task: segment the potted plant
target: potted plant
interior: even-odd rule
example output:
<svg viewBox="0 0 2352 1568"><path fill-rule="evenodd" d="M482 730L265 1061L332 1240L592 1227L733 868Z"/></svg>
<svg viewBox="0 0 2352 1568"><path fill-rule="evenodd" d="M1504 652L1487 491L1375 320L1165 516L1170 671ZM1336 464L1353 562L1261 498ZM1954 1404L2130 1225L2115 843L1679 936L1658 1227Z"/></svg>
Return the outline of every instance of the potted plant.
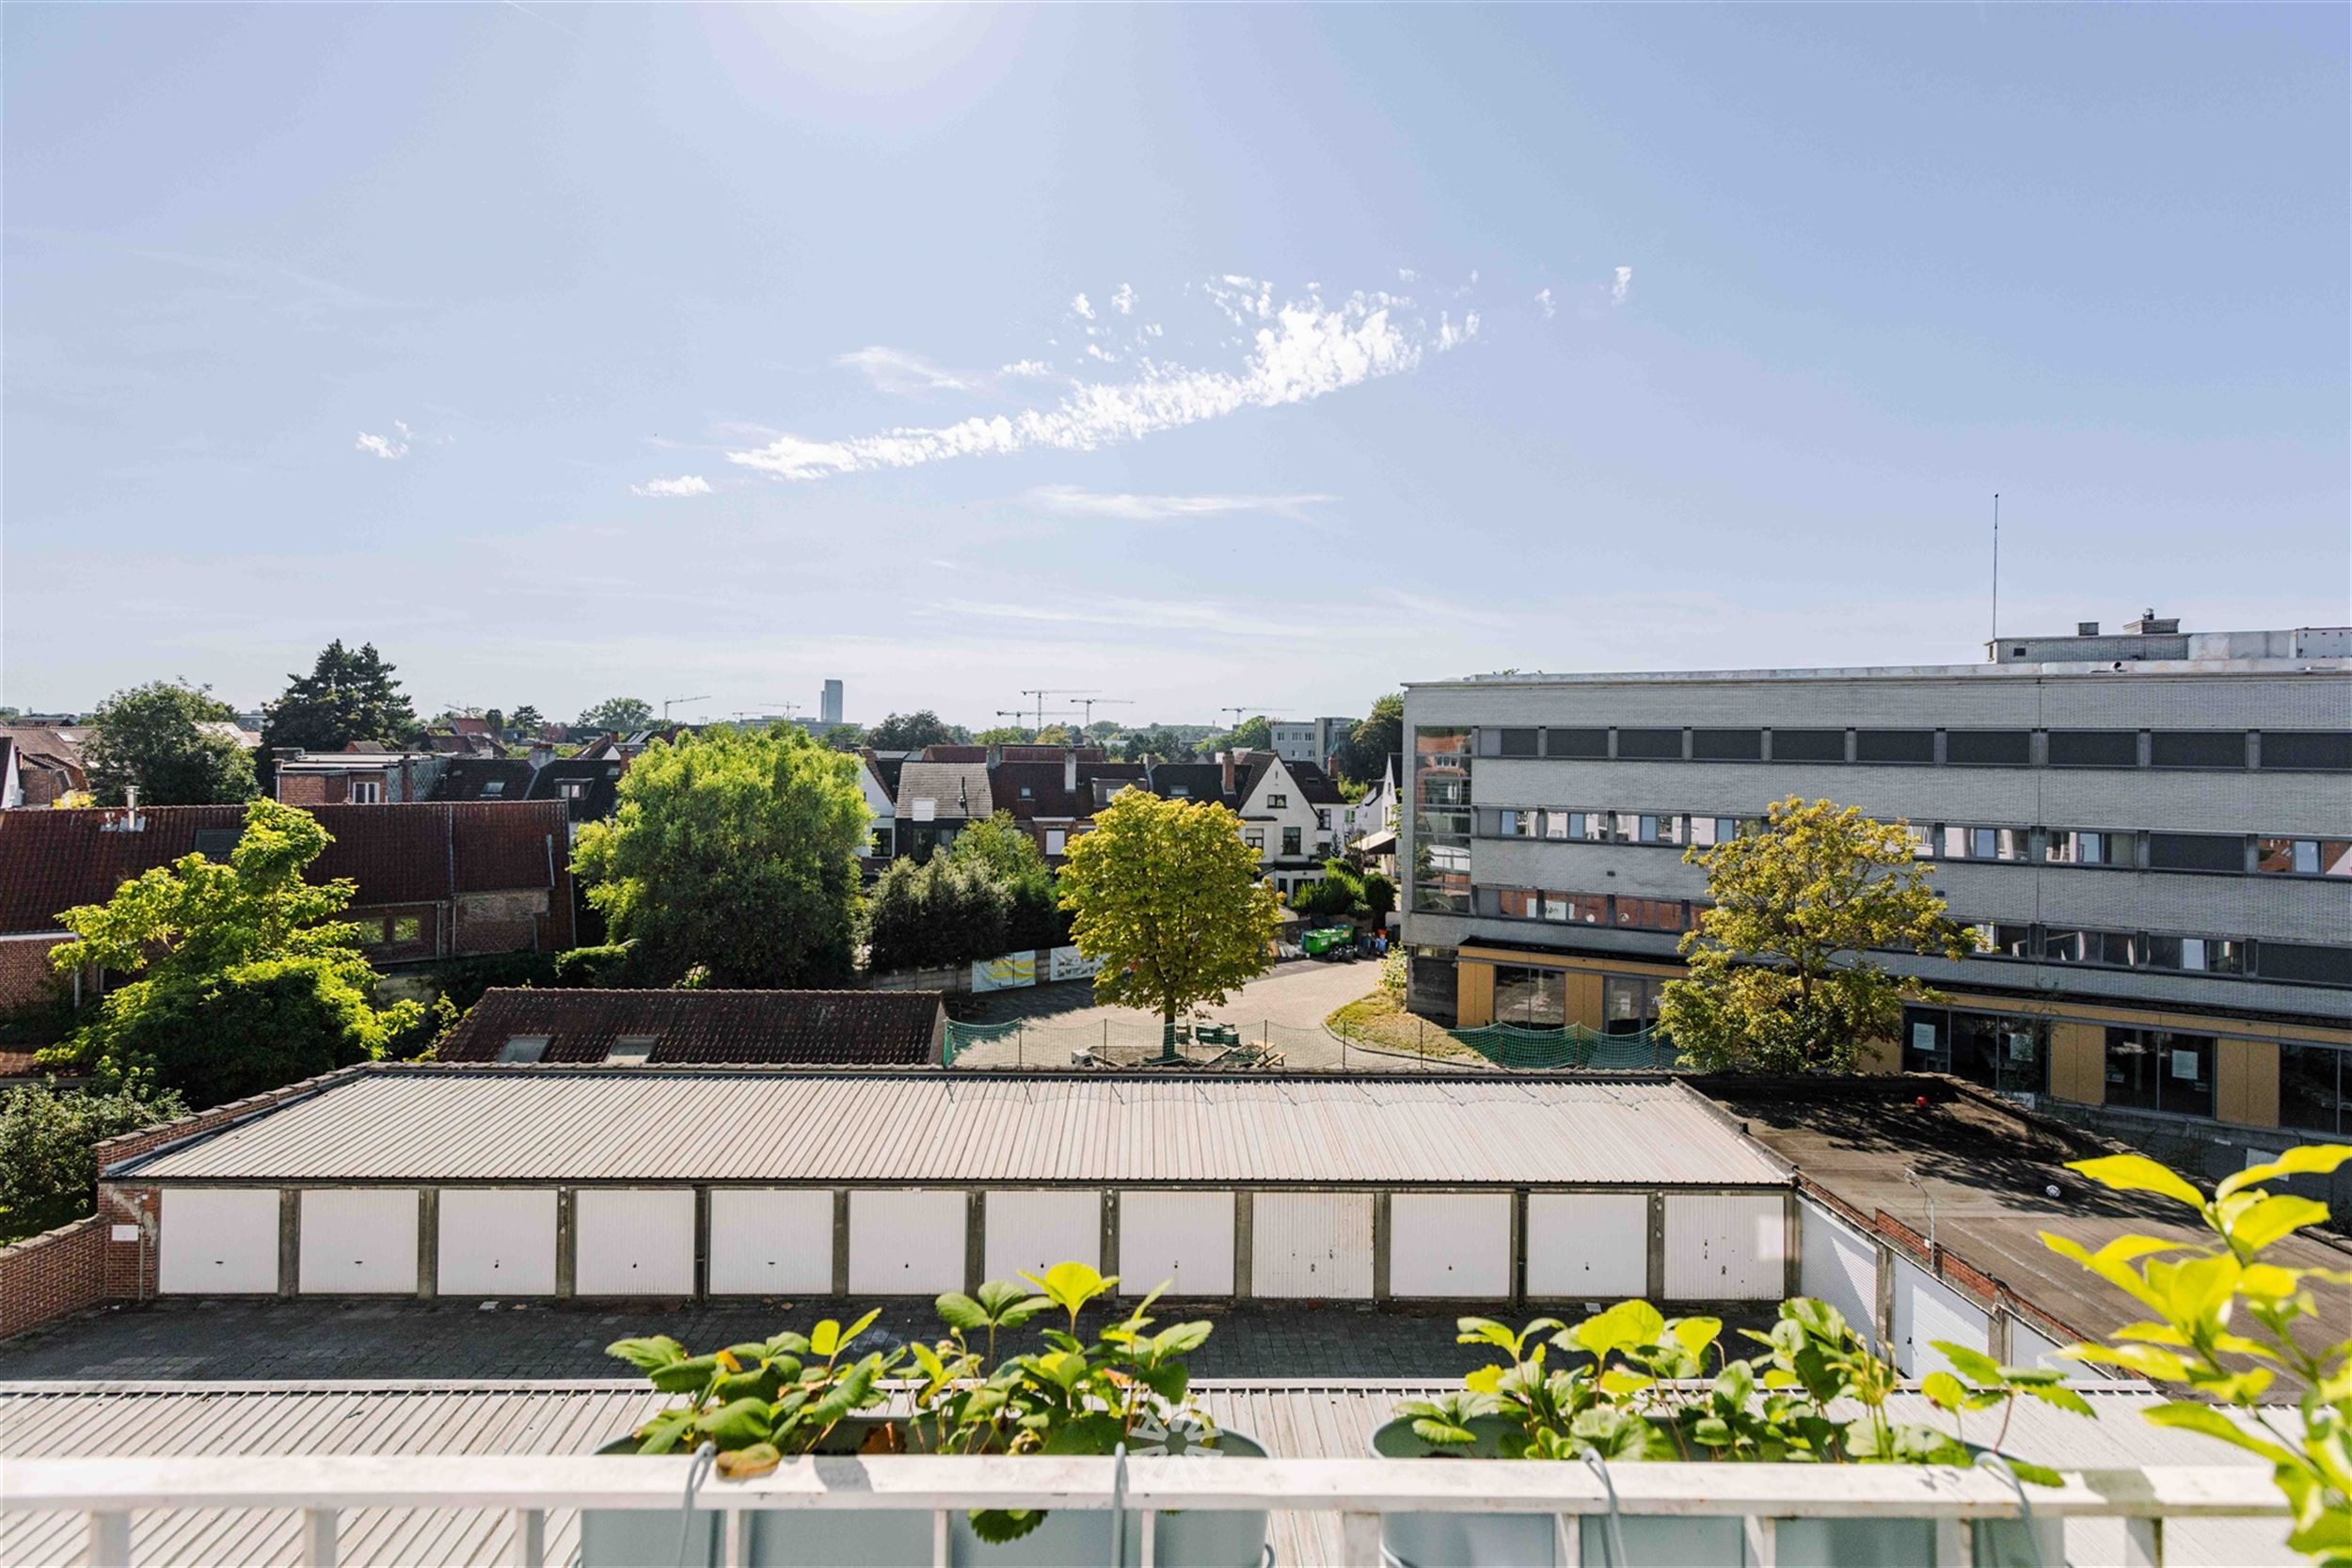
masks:
<svg viewBox="0 0 2352 1568"><path fill-rule="evenodd" d="M1827 1304L1802 1297L1785 1302L1771 1332L1742 1331L1764 1349L1740 1360L1720 1345L1721 1321L1705 1316L1668 1320L1645 1301L1625 1301L1573 1326L1544 1318L1518 1331L1482 1317L1459 1320L1459 1343L1490 1345L1510 1358L1469 1374L1460 1392L1406 1403L1373 1435L1374 1453L1385 1457L1578 1460L1589 1453L1609 1464L1669 1462L1884 1463L1974 1465L1979 1453L1998 1450L2014 1400L2026 1396L2088 1416L2090 1408L2055 1370L2000 1366L1964 1346L1935 1342L1956 1370L1931 1374L1921 1391L1950 1418L1950 1430L1890 1420L1884 1407L1899 1377ZM1384 1517L1383 1549L1403 1568L1470 1564L1541 1568L1555 1561L1550 1515L1391 1513ZM1936 1561L1932 1521L1788 1519L1776 1532L1781 1568L1928 1568ZM1582 1560L1622 1567L1743 1561L1740 1520L1594 1516L1582 1522ZM1981 1523L1974 1534L1979 1568L2058 1567L2063 1535L2054 1521ZM1973 1442L1963 1424L1968 1412L2002 1409L2000 1428ZM2055 1471L2008 1459L2018 1478L2055 1485ZM1589 1359L1550 1365L1552 1350Z"/></svg>
<svg viewBox="0 0 2352 1568"><path fill-rule="evenodd" d="M1184 1453L1263 1455L1256 1442L1216 1427L1192 1400L1186 1356L1208 1338L1209 1323L1184 1323L1152 1332L1156 1291L1087 1341L1076 1333L1081 1310L1118 1284L1086 1264L1060 1263L1025 1287L1001 1280L936 1300L947 1334L937 1341L846 1360L842 1353L874 1320L870 1312L846 1331L828 1320L804 1338L794 1333L694 1358L667 1337L617 1341L610 1352L646 1371L656 1387L686 1397L603 1452L684 1453L710 1444L720 1479L762 1475L788 1458L816 1454L1086 1455ZM931 1516L919 1511L753 1512L746 1535L746 1560L755 1568L818 1568L821 1565L921 1568L931 1561ZM952 1520L950 1548L956 1564L1098 1565L1106 1560L1113 1517L1108 1510L972 1512ZM581 1568L715 1563L715 1512L583 1511ZM1265 1513L1157 1513L1152 1558L1171 1568L1256 1568L1264 1551ZM1058 1308L1068 1325L1041 1330L1041 1349L1000 1355L1001 1338ZM1124 1530L1126 1563L1143 1557L1139 1518ZM891 1411L892 1377L911 1371L906 1402Z"/></svg>

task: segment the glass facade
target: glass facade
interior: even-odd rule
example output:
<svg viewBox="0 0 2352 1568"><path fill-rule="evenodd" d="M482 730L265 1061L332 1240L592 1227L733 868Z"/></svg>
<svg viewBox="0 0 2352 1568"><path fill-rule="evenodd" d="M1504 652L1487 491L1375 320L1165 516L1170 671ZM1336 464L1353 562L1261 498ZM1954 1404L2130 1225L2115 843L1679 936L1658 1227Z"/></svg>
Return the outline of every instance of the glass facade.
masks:
<svg viewBox="0 0 2352 1568"><path fill-rule="evenodd" d="M2106 1103L2209 1118L2215 1114L2215 1037L2150 1029L2108 1028L2106 1042Z"/></svg>
<svg viewBox="0 0 2352 1568"><path fill-rule="evenodd" d="M1557 969L1498 965L1495 970L1494 1022L1526 1028L1561 1028L1566 1023L1565 974Z"/></svg>
<svg viewBox="0 0 2352 1568"><path fill-rule="evenodd" d="M2044 1020L1956 1009L1913 1006L1905 1008L1902 1061L1906 1069L1945 1072L1999 1091L2045 1093L2048 1086L2048 1024Z"/></svg>
<svg viewBox="0 0 2352 1568"><path fill-rule="evenodd" d="M1651 978L1611 975L1603 979L1603 1032L1612 1035L1634 1034L1657 1025L1659 998L1664 982Z"/></svg>
<svg viewBox="0 0 2352 1568"><path fill-rule="evenodd" d="M1412 909L1426 912L1467 914L1470 912L1470 839L1472 832L1471 750L1476 731L1470 726L1416 728L1413 738L1411 795L1413 805Z"/></svg>
<svg viewBox="0 0 2352 1568"><path fill-rule="evenodd" d="M2352 1133L2352 1110L2346 1107L2345 1095L2352 1092L2352 1051L2330 1047L2282 1043L2280 1048L2279 1121L2281 1127L2330 1134Z"/></svg>

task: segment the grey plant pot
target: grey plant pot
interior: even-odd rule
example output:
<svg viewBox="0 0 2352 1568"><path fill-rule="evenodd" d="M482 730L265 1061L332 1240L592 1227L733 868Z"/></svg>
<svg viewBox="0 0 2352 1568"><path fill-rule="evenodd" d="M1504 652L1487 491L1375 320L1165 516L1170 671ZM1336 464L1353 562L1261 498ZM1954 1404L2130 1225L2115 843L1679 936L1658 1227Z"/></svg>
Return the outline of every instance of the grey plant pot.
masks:
<svg viewBox="0 0 2352 1568"><path fill-rule="evenodd" d="M1384 1514L1383 1555L1398 1568L1558 1568L1553 1516L1547 1514ZM1935 1526L1927 1519L1791 1519L1780 1521L1774 1535L1778 1568L1936 1568ZM1627 1561L1615 1562L1606 1516L1588 1516L1581 1522L1581 1561L1602 1568L1743 1568L1747 1560L1740 1520L1627 1517L1617 1521ZM1974 1532L1974 1568L2065 1568L2062 1523L2037 1518L2029 1530L2023 1521L1981 1521ZM1375 1430L1371 1446L1375 1458L1492 1459L1506 1421L1482 1417L1470 1424L1479 1441L1471 1456L1438 1452L1412 1432L1409 1419L1394 1419Z"/></svg>
<svg viewBox="0 0 2352 1568"><path fill-rule="evenodd" d="M783 1511L753 1513L746 1532L746 1568L928 1568L931 1561L931 1514L922 1511L858 1510L834 1513ZM580 1515L580 1568L715 1568L721 1558L716 1512L586 1510ZM961 1511L950 1514L950 1560L958 1568L1101 1568L1109 1560L1110 1510L1056 1510L1033 1531L1014 1542L995 1545L979 1540ZM1156 1514L1153 1558L1164 1568L1260 1568L1269 1522L1265 1512L1185 1512ZM1241 1457L1264 1457L1263 1448L1248 1437L1226 1430L1218 1435L1218 1452ZM1124 1566L1140 1568L1141 1515L1130 1513L1126 1522Z"/></svg>

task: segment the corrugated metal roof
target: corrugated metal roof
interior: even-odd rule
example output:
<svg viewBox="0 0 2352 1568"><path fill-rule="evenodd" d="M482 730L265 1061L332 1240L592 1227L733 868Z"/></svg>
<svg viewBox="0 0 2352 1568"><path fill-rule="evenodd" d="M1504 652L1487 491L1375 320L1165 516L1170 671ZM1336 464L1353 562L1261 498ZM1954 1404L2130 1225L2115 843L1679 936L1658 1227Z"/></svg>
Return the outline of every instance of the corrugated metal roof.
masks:
<svg viewBox="0 0 2352 1568"><path fill-rule="evenodd" d="M593 1380L575 1383L137 1386L97 1389L24 1383L0 1385L0 1458L108 1454L583 1453L629 1430L669 1401L633 1382ZM1398 1402L1455 1386L1406 1380L1200 1381L1194 1388L1218 1423L1251 1434L1278 1458L1359 1457ZM2152 1391L2084 1390L2099 1416L2090 1421L2022 1401L2003 1444L2010 1454L2066 1468L2164 1465L2254 1465L2261 1461L2198 1434L2149 1425L2142 1413L2162 1399ZM502 1561L510 1527L501 1512L384 1510L351 1513L340 1520L339 1559L350 1568L449 1568ZM142 1564L293 1564L301 1561L302 1518L294 1510L142 1513L134 1519L134 1560ZM2165 1528L2168 1561L2249 1565L2296 1562L2275 1522L2175 1519ZM77 1515L8 1514L0 1532L0 1562L78 1561L86 1540ZM1270 1532L1278 1562L1313 1564L1343 1560L1336 1514L1278 1512ZM2122 1560L2121 1528L2109 1520L2070 1526L2069 1560ZM550 1510L547 1522L548 1562L568 1562L577 1548L576 1513ZM1946 1420L1916 1394L1898 1394L1889 1404L1897 1420Z"/></svg>
<svg viewBox="0 0 2352 1568"><path fill-rule="evenodd" d="M988 1182L1755 1185L1785 1183L1787 1168L1724 1121L1702 1098L1673 1081L1563 1082L1438 1077L1246 1079L789 1071L567 1070L474 1067L383 1069L180 1148L110 1169L109 1175L179 1180L539 1181Z"/></svg>

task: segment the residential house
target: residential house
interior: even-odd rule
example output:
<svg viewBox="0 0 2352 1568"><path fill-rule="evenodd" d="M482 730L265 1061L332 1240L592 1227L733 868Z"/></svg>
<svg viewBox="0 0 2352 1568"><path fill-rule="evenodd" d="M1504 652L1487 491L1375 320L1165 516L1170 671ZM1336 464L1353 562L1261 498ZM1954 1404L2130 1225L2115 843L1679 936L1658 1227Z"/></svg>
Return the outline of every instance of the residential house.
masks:
<svg viewBox="0 0 2352 1568"><path fill-rule="evenodd" d="M1338 852L1343 841L1340 815L1348 806L1328 776L1314 763L1287 760L1271 752L1254 751L1240 754L1220 753L1218 766L1227 791L1243 821L1244 841L1259 850L1265 874L1279 893L1292 895L1304 883L1322 879L1325 863Z"/></svg>
<svg viewBox="0 0 2352 1568"><path fill-rule="evenodd" d="M627 760L614 754L594 758L579 757L548 761L531 775L527 798L534 801L561 800L566 812L566 843L575 842L581 824L611 819L617 806L617 785L628 766Z"/></svg>
<svg viewBox="0 0 2352 1568"><path fill-rule="evenodd" d="M1382 777L1370 787L1362 800L1345 808L1343 816L1343 841L1350 852L1393 879L1399 815L1401 759L1393 752L1386 761Z"/></svg>
<svg viewBox="0 0 2352 1568"><path fill-rule="evenodd" d="M862 867L868 876L878 875L881 868L897 855L895 786L897 768L891 769L891 778L886 782L871 750L856 753L858 784L871 818L867 848L861 857Z"/></svg>
<svg viewBox="0 0 2352 1568"><path fill-rule="evenodd" d="M1148 770L1143 764L1105 762L1095 748L1005 747L1006 758L990 770L994 805L1019 820L1049 862L1057 862L1065 854L1069 840L1090 829L1093 814L1118 788L1142 783ZM1012 760L1011 753L1060 752L1056 760Z"/></svg>
<svg viewBox="0 0 2352 1568"><path fill-rule="evenodd" d="M940 1063L946 1034L945 1002L939 992L859 990L557 990L522 988L488 990L435 1051L440 1061L612 1065L738 1064L915 1067Z"/></svg>
<svg viewBox="0 0 2352 1568"><path fill-rule="evenodd" d="M280 754L275 763L273 794L281 802L297 805L423 802L450 759L432 751L397 751L354 745L341 752L296 751Z"/></svg>
<svg viewBox="0 0 2352 1568"><path fill-rule="evenodd" d="M307 874L316 882L348 877L357 888L346 919L358 925L372 958L384 967L515 951L556 952L574 945L572 890L562 810L549 803L481 801L466 803L326 804L309 808L331 839ZM106 901L120 882L192 853L225 860L241 837L245 807L222 805L60 810L0 814L0 1010L37 999L49 980L49 950L71 938L57 921L65 909Z"/></svg>
<svg viewBox="0 0 2352 1568"><path fill-rule="evenodd" d="M927 859L933 850L946 847L966 824L993 816L995 805L984 747L982 759L947 762L915 761L902 765L894 804L895 849L898 856Z"/></svg>
<svg viewBox="0 0 2352 1568"><path fill-rule="evenodd" d="M0 809L53 806L89 787L79 745L58 729L42 726L0 726Z"/></svg>
<svg viewBox="0 0 2352 1568"><path fill-rule="evenodd" d="M433 784L426 799L437 802L469 800L528 800L535 770L530 761L518 758L458 756L448 759Z"/></svg>

